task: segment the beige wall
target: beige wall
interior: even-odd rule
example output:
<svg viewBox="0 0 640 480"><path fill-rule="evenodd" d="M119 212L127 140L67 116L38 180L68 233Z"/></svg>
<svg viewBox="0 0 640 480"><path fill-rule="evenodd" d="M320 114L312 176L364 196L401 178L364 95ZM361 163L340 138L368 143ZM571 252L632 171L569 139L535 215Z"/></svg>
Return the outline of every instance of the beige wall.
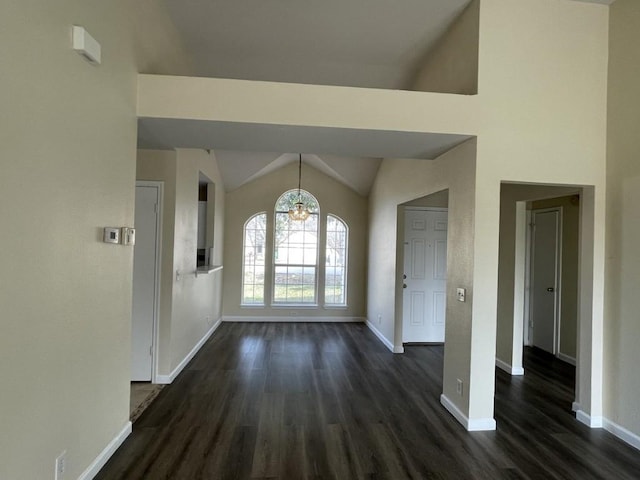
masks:
<svg viewBox="0 0 640 480"><path fill-rule="evenodd" d="M448 207L448 190L445 190L438 192L407 202L404 206L410 206L429 207L444 208Z"/></svg>
<svg viewBox="0 0 640 480"><path fill-rule="evenodd" d="M640 436L640 416L638 410L638 399L640 395L640 377L637 373L637 366L640 361L638 342L640 338L640 323L638 319L640 300L637 289L640 284L640 264L638 250L640 243L640 225L637 207L640 203L640 163L637 156L640 151L640 138L637 131L640 120L640 50L636 47L640 41L640 3L635 0L618 0L611 6L610 37L607 189L607 240L605 352L605 417Z"/></svg>
<svg viewBox="0 0 640 480"><path fill-rule="evenodd" d="M347 307L323 308L321 297L318 308L307 307L283 308L270 307L268 297L265 307L240 307L241 293L243 238L244 223L255 213L266 212L268 216L267 231L267 251L273 243L269 240L273 227L273 213L277 199L286 191L296 187L298 179L298 163L292 163L287 166L227 193L226 224L224 263L225 280L224 285L224 317L266 317L290 316L292 311L303 317L348 317L363 318L365 311L365 293L367 200L349 188L307 165L303 165L302 176L302 188L308 191L316 197L319 203L321 216L320 231L320 242L324 244L326 237L326 215L330 213L336 215L345 221L349 228ZM267 270L266 277L270 278L270 270ZM270 291L266 288L265 297ZM319 277L319 283L325 281Z"/></svg>
<svg viewBox="0 0 640 480"><path fill-rule="evenodd" d="M594 186L586 191L581 220L586 235L581 236L581 293L580 314L584 321L581 339L581 378L578 395L583 410L597 417L601 415L602 317L604 254L604 220L608 11L607 6L560 0L531 0L515 2L508 0L483 0L480 5L480 19L477 139L473 220L473 245L467 249L473 259L472 280L468 284L472 300L470 321L461 325L457 337L467 340L452 344L447 329L447 345L452 364L445 363L444 394L451 399L456 398L453 388L458 377L467 382L469 397L455 405L482 428L493 418L494 368L496 347L500 194L501 181ZM376 257L374 251L395 249L395 237L384 229L383 224L395 224L397 199L412 191L390 193L391 185L411 184L416 175L412 170L403 173L398 165L387 162L381 166L371 198L370 261L368 318L375 323L381 314L380 330L387 339L401 339L389 320L393 301L388 292L390 260ZM462 177L470 168L466 166L456 173ZM450 189L450 203L454 197ZM450 220L456 216L450 211Z"/></svg>
<svg viewBox="0 0 640 480"><path fill-rule="evenodd" d="M478 144L475 225L475 250L473 324L471 328L479 334L473 338L471 382L478 387L478 401L471 401L470 417L484 418L493 411L493 375L497 306L500 181L553 184L590 185L596 187L584 205L583 225L588 231L592 224L591 235L582 236L582 282L586 290L582 293L580 307L584 321L581 373L592 372L580 384L578 396L585 411L601 416L601 347L604 253L604 233L608 11L607 6L564 0L482 0L480 11L479 85L480 121Z"/></svg>
<svg viewBox="0 0 640 480"><path fill-rule="evenodd" d="M478 58L479 24L480 0L473 0L429 54L416 75L411 89L419 91L473 95L478 92Z"/></svg>
<svg viewBox="0 0 640 480"><path fill-rule="evenodd" d="M180 272L179 279L174 275L171 330L171 351L172 359L171 368L175 369L204 335L222 317L222 281L223 271L218 270L207 275L195 275L196 268L198 193L199 172L204 173L216 186L213 264L221 264L223 251L225 199L222 180L214 154L201 150L177 149L176 205L175 237L173 261L174 272Z"/></svg>
<svg viewBox="0 0 640 480"><path fill-rule="evenodd" d="M221 319L222 301L222 270L195 277L196 259L198 183L200 171L216 185L215 203L214 246L213 264L222 265L224 218L224 189L214 154L199 150L179 149L174 151L138 150L137 179L163 181L164 189L161 281L161 302L159 328L158 374L169 376L210 328Z"/></svg>
<svg viewBox="0 0 640 480"><path fill-rule="evenodd" d="M601 349L604 248L604 216L608 10L606 6L554 0L527 1L483 0L480 6L480 16L477 161L475 168L473 246L467 249L473 259L472 281L468 282L471 298L472 320L460 326L459 337L469 341L451 345L448 328L447 339L452 368L445 363L444 394L453 400L456 377L468 382L469 398L455 404L471 419L485 420L493 418L494 362L496 347L500 194L500 181L594 186L583 210L582 225L591 234L582 236L582 292L580 308L584 319L582 370L587 377L581 383L581 408L601 414ZM384 229L383 224L395 224L396 206L399 202L388 189L417 177L413 171L402 171L398 165L388 162L382 164L371 198L369 299L368 319L374 323L381 314L380 331L389 339L401 339L388 320L393 303L388 292L390 260L376 257L374 251L395 249L395 237ZM395 194L401 197L411 193L409 189ZM463 168L456 174L463 177L469 166ZM450 203L454 197L450 189ZM450 220L456 216L450 211Z"/></svg>
<svg viewBox="0 0 640 480"><path fill-rule="evenodd" d="M463 411L468 411L468 389L464 388L462 398L456 392L456 379L460 378L468 385L469 378L470 340L471 332L469 328L473 298L472 280L473 268L473 222L475 179L476 140L470 140L433 161L397 159L385 159L381 165L370 195L368 296L367 309L367 319L383 336L397 348L402 347L402 260L398 243L399 205L421 197L448 189L449 221L447 247L447 295L444 388L444 394ZM457 286L467 288L469 300L465 303L457 302L455 294Z"/></svg>
<svg viewBox="0 0 640 480"><path fill-rule="evenodd" d="M427 92L283 83L212 78L148 75L139 75L138 115L142 117L249 123L272 125L291 125L353 129L462 134L473 135L478 131L477 96L449 95Z"/></svg>
<svg viewBox="0 0 640 480"><path fill-rule="evenodd" d="M157 1L138 1L134 10L129 1L87 2L68 0L5 0L0 17L0 106L0 220L2 227L0 290L0 377L2 381L0 431L0 479L53 479L55 457L67 450L67 479L78 478L114 437L126 427L129 416L131 301L133 248L101 243L103 226L133 226L136 134L136 73L139 69L163 73L190 74L188 62L181 52L180 41ZM70 25L81 24L102 44L103 64L92 67L70 48ZM152 40L143 51L134 46L136 36Z"/></svg>

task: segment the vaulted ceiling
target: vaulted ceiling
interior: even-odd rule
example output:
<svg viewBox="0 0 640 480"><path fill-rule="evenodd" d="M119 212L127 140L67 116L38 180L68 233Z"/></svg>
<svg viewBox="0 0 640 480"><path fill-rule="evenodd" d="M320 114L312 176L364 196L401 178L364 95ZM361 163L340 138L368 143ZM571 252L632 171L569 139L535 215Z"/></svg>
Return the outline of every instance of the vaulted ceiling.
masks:
<svg viewBox="0 0 640 480"><path fill-rule="evenodd" d="M183 40L185 48L192 56L197 75L210 77L393 89L409 89L418 68L433 47L471 0L192 0L164 0L168 12ZM215 133L181 121L180 125L166 121L152 122L141 118L139 143L142 148L162 148L183 147L215 149L227 191L231 190L296 160L298 151L304 153L304 161L363 195L368 194L382 157L389 156L431 159L465 139L427 134L384 136L378 132L335 132L332 137L329 128L314 133L311 129L289 129L276 135L267 135L271 130L265 126L229 125L213 125ZM608 4L613 0L582 0ZM248 137L247 129L256 131ZM249 138L255 141L237 141Z"/></svg>
<svg viewBox="0 0 640 480"><path fill-rule="evenodd" d="M313 84L395 89L409 88L418 67L432 47L471 0L324 0L320 1L262 0L164 0L168 11L194 61L196 72L200 76ZM461 142L463 138L417 135L368 134L364 132L340 132L287 129L286 135L267 135L270 130L262 128L252 133L243 125L216 126L216 133L183 123L153 122L143 119L140 126L141 146L159 148L178 146L215 149L227 191L231 190L296 160L298 152L302 150L304 161L366 197L383 156L430 158ZM253 142L235 142L234 138L252 138ZM207 141L215 134L216 142Z"/></svg>
<svg viewBox="0 0 640 480"><path fill-rule="evenodd" d="M471 0L314 0L308 1L274 0L164 0L168 12L182 38L185 48L192 56L198 76L297 83L395 89L409 88L418 67L434 45ZM368 194L382 158L388 156L419 158L431 158L465 139L445 136L396 135L377 132L333 132L329 128L315 133L308 129L288 129L285 135L265 136L267 129L256 126L261 134L247 132L247 125L223 125L207 131L184 122L153 121L141 119L139 132L141 148L193 147L215 149L227 192L296 160L298 151L304 153L304 161L363 195ZM236 138L254 140L240 142Z"/></svg>
<svg viewBox="0 0 640 480"><path fill-rule="evenodd" d="M400 89L408 87L415 70L432 47L470 0L311 0L305 1L281 0L164 0L169 12L196 64L198 74L204 76L285 82Z"/></svg>
<svg viewBox="0 0 640 480"><path fill-rule="evenodd" d="M280 168L290 163L298 162L298 154L249 153L233 151L216 151L216 155L227 190L232 190ZM321 156L310 154L302 154L303 163L322 172L328 176L346 185L361 195L366 196L374 179L381 160L374 158L359 158L351 157L347 158L328 155ZM243 166L240 170L236 167L240 162Z"/></svg>

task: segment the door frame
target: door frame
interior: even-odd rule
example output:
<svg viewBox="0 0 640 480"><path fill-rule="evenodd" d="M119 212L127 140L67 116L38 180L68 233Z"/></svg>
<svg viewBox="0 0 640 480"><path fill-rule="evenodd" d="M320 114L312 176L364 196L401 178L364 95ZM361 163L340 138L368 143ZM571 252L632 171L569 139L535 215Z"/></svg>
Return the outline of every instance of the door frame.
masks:
<svg viewBox="0 0 640 480"><path fill-rule="evenodd" d="M404 345L403 339L404 337L404 289L402 286L404 282L402 276L404 273L405 249L406 244L405 233L405 213L407 210L422 211L447 212L447 253L449 246L448 244L449 234L448 228L449 224L449 207L434 207L405 205L400 205L402 222L398 222L398 233L401 234L401 248L397 248L397 282L396 291L401 293L401 301L396 303L399 307L400 311L399 332L400 344L402 346L397 353L403 353ZM445 283L445 293L447 290L448 277ZM446 327L445 329L445 343L446 341Z"/></svg>
<svg viewBox="0 0 640 480"><path fill-rule="evenodd" d="M572 407L578 421L592 428L600 428L604 425L603 408L603 353L604 257L604 223L605 203L604 192L593 185L570 185L580 197L579 224L577 340L575 398ZM512 362L518 373L511 372L512 375L522 375L522 351L525 315L525 246L528 230L526 215L527 202L545 198L532 196L524 196L516 202L516 232L514 303L512 351ZM514 182L505 182L524 186L531 185L538 187L566 187L567 185L537 183L529 184ZM561 196L554 194L546 198Z"/></svg>
<svg viewBox="0 0 640 480"><path fill-rule="evenodd" d="M148 187L157 188L158 192L156 232L156 250L155 263L154 300L153 304L154 308L153 317L151 360L152 367L151 378L151 383L156 385L158 376L159 346L159 318L160 306L161 272L162 246L163 220L164 190L164 181L158 181L136 180L136 187ZM131 322L134 321L132 316Z"/></svg>
<svg viewBox="0 0 640 480"><path fill-rule="evenodd" d="M535 209L529 209L527 213L528 226L527 245L526 258L527 256L527 275L528 287L525 291L525 303L527 307L525 310L525 318L524 333L525 345L529 346L533 345L531 320L533 308L533 295L534 275L533 266L535 254L534 235L535 216L537 213L558 212L557 222L556 245L556 290L554 310L555 310L554 321L553 355L558 357L560 350L561 312L562 294L562 260L563 250L562 246L563 236L563 206Z"/></svg>

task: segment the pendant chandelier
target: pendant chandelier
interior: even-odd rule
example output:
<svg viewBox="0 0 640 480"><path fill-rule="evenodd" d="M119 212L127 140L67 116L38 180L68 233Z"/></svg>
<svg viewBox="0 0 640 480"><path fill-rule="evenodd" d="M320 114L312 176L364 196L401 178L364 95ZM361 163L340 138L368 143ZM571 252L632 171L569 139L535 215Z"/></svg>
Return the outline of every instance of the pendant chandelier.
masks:
<svg viewBox="0 0 640 480"><path fill-rule="evenodd" d="M288 215L291 220L296 221L305 221L309 217L310 213L306 205L302 202L301 197L301 178L302 158L300 153L299 156L299 165L298 188L298 201L295 203L293 208L289 209Z"/></svg>

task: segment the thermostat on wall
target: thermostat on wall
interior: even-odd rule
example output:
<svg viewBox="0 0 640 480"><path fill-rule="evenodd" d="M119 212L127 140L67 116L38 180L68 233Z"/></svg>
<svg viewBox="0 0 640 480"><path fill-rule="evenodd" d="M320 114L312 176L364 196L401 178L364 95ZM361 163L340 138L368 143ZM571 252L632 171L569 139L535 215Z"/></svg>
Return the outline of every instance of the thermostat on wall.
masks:
<svg viewBox="0 0 640 480"><path fill-rule="evenodd" d="M103 242L108 243L119 244L120 240L120 229L115 227L104 227L104 233Z"/></svg>

